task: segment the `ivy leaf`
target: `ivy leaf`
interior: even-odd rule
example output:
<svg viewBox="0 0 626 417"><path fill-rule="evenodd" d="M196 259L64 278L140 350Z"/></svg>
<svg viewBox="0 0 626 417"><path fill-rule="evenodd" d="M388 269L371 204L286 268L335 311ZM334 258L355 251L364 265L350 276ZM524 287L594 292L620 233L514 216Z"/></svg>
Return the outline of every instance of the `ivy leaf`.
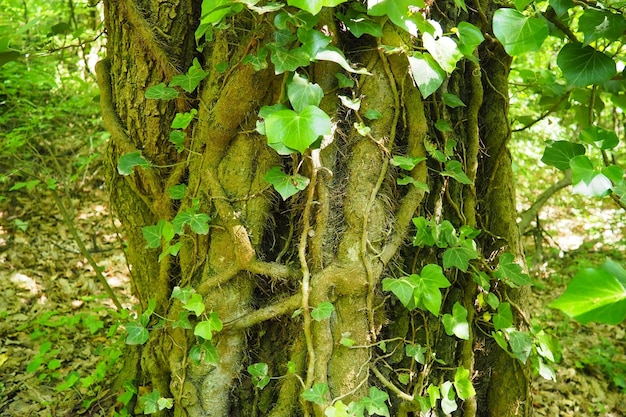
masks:
<svg viewBox="0 0 626 417"><path fill-rule="evenodd" d="M301 393L301 397L307 401L313 402L319 405L325 405L327 401L325 397L329 390L328 385L324 383L316 383L312 388L308 389Z"/></svg>
<svg viewBox="0 0 626 417"><path fill-rule="evenodd" d="M467 311L459 302L455 302L452 312L452 315L448 314L443 314L442 320L446 333L450 336L454 334L457 337L464 340L469 340L469 325L467 321Z"/></svg>
<svg viewBox="0 0 626 417"><path fill-rule="evenodd" d="M618 324L626 319L626 289L623 283L613 274L603 267L602 269L589 268L579 271L569 284L565 292L556 300L551 303L550 307L559 309L569 316L582 323L596 322L610 324Z"/></svg>
<svg viewBox="0 0 626 417"><path fill-rule="evenodd" d="M321 321L330 318L335 309L334 305L328 301L325 301L321 303L316 307L311 310L311 317L316 321Z"/></svg>
<svg viewBox="0 0 626 417"><path fill-rule="evenodd" d="M493 18L493 31L497 39L502 43L505 50L508 54L512 56L539 50L543 42L547 37L549 33L548 25L546 21L539 18L527 17L517 10L508 8L501 8L495 11Z"/></svg>
<svg viewBox="0 0 626 417"><path fill-rule="evenodd" d="M507 252L500 255L498 268L494 272L495 277L506 282L510 287L532 285L532 282L529 276L522 271L522 268L519 264L515 263L515 258L513 254Z"/></svg>
<svg viewBox="0 0 626 417"><path fill-rule="evenodd" d="M443 70L450 74L455 70L457 62L461 59L463 55L459 50L455 41L451 37L442 36L436 39L430 33L425 33L422 35L423 45Z"/></svg>
<svg viewBox="0 0 626 417"><path fill-rule="evenodd" d="M386 392L380 390L376 387L372 386L369 391L369 397L364 397L358 401L367 411L371 415L376 415L389 417L390 415L386 402L390 398Z"/></svg>
<svg viewBox="0 0 626 417"><path fill-rule="evenodd" d="M611 79L616 73L616 63L612 58L603 53L596 50L590 46L582 46L581 44L569 43L562 48L557 57L557 63L567 81L571 86L580 87L584 87L589 85L602 83Z"/></svg>
<svg viewBox="0 0 626 417"><path fill-rule="evenodd" d="M424 0L367 0L368 10L369 16L388 16L391 21L414 36L418 36L418 30L423 30L424 22L424 18L420 12L414 13L413 10L426 8Z"/></svg>
<svg viewBox="0 0 626 417"><path fill-rule="evenodd" d="M409 171L413 170L417 164L426 160L426 157L412 157L399 155L395 155L390 161L393 166L397 166L404 170Z"/></svg>
<svg viewBox="0 0 626 417"><path fill-rule="evenodd" d="M173 130L172 132L171 130L169 137L169 141L174 145L177 152L179 153L183 151L184 149L184 141L186 137L186 133L180 130Z"/></svg>
<svg viewBox="0 0 626 417"><path fill-rule="evenodd" d="M204 340L200 343L193 345L189 352L189 357L194 364L198 365L202 360L206 363L215 365L216 367L219 363L219 355L216 348L210 340Z"/></svg>
<svg viewBox="0 0 626 417"><path fill-rule="evenodd" d="M446 288L450 286L450 283L444 275L440 266L435 264L427 264L422 270L420 275L413 275L410 277L416 277L415 282L415 288L414 295L417 305L423 304L426 309L436 316L439 316L439 311L441 307L442 299L440 288Z"/></svg>
<svg viewBox="0 0 626 417"><path fill-rule="evenodd" d="M333 62L339 65L345 70L352 73L367 75L371 75L366 68L354 69L349 63L346 59L342 51L335 47L331 46L327 46L327 47L317 52L314 58L316 60Z"/></svg>
<svg viewBox="0 0 626 417"><path fill-rule="evenodd" d="M461 53L470 59L474 60L478 59L474 55L474 50L484 41L484 37L480 29L473 25L467 22L460 22L457 28L457 36L459 37L460 43L458 47Z"/></svg>
<svg viewBox="0 0 626 417"><path fill-rule="evenodd" d="M580 144L567 141L554 141L547 145L543 155L541 161L548 165L554 166L558 169L563 171L570 168L570 160L577 156L585 154L585 147Z"/></svg>
<svg viewBox="0 0 626 417"><path fill-rule="evenodd" d="M462 243L458 246L450 247L444 251L443 262L444 268L449 268L454 267L466 272L468 271L469 263L470 260L480 258L474 246L474 242L470 240L460 242Z"/></svg>
<svg viewBox="0 0 626 417"><path fill-rule="evenodd" d="M626 29L626 22L621 14L615 14L607 10L586 9L579 18L578 24L578 28L584 35L584 41L583 45L588 45L592 42L604 38L613 41L620 39Z"/></svg>
<svg viewBox="0 0 626 417"><path fill-rule="evenodd" d="M452 382L446 381L440 386L441 394L441 401L440 403L442 411L446 414L450 414L457 410L456 396L454 391Z"/></svg>
<svg viewBox="0 0 626 417"><path fill-rule="evenodd" d="M429 192L430 190L428 184L418 180L406 175L403 175L396 180L396 181L398 185L407 185L411 184L419 190L421 190L425 192Z"/></svg>
<svg viewBox="0 0 626 417"><path fill-rule="evenodd" d="M177 90L173 88L166 87L164 83L160 83L147 89L145 93L145 99L151 99L168 100L172 99L177 98L179 94Z"/></svg>
<svg viewBox="0 0 626 417"><path fill-rule="evenodd" d="M425 364L425 354L427 350L426 347L422 347L421 345L417 344L407 344L405 347L405 353L407 357L411 357L417 362L421 364Z"/></svg>
<svg viewBox="0 0 626 417"><path fill-rule="evenodd" d="M291 80L287 84L287 92L291 105L296 112L300 112L310 105L314 106L318 106L324 95L322 88L317 84L311 83L305 78L301 76L296 72Z"/></svg>
<svg viewBox="0 0 626 417"><path fill-rule="evenodd" d="M178 184L167 189L169 195L172 200L179 200L183 199L186 193L187 188L187 184Z"/></svg>
<svg viewBox="0 0 626 417"><path fill-rule="evenodd" d="M268 171L264 177L264 181L265 181L273 185L275 190L279 193L284 200L286 200L300 191L305 189L308 185L311 179L298 174L292 175L285 174L279 166L275 166Z"/></svg>
<svg viewBox="0 0 626 417"><path fill-rule="evenodd" d="M313 15L317 15L323 7L334 7L347 1L348 0L288 0L288 5L297 7L310 13Z"/></svg>
<svg viewBox="0 0 626 417"><path fill-rule="evenodd" d="M206 235L209 230L209 222L211 219L209 215L205 213L197 213L197 209L194 207L190 207L176 215L172 222L176 234L181 234L185 225L188 224L193 232L202 235Z"/></svg>
<svg viewBox="0 0 626 417"><path fill-rule="evenodd" d="M497 312L493 316L493 321L495 331L512 327L513 323L513 316L510 305L510 304L505 302L499 304L497 308Z"/></svg>
<svg viewBox="0 0 626 417"><path fill-rule="evenodd" d="M180 311L178 315L178 319L172 323L172 328L180 328L189 330L193 328L188 318L189 314L187 311Z"/></svg>
<svg viewBox="0 0 626 417"><path fill-rule="evenodd" d="M449 107L453 108L462 107L466 107L466 106L462 100L457 96L453 94L449 93L444 93L443 96L444 104Z"/></svg>
<svg viewBox="0 0 626 417"><path fill-rule="evenodd" d="M413 299L414 285L405 277L397 279L390 278L386 278L382 280L383 291L391 291L400 301L407 309L411 310L416 307L414 303L412 303Z"/></svg>
<svg viewBox="0 0 626 417"><path fill-rule="evenodd" d="M222 330L223 326L221 321L218 316L216 312L211 312L208 320L201 321L195 326L194 331L194 335L201 337L206 340L210 341L212 338L213 332L218 332Z"/></svg>
<svg viewBox="0 0 626 417"><path fill-rule="evenodd" d="M182 113L176 113L176 114L171 124L171 129L186 129L189 125L197 113L197 109L192 109L188 112Z"/></svg>
<svg viewBox="0 0 626 417"><path fill-rule="evenodd" d="M268 50L266 47L261 47L258 51L256 55L249 54L245 56L242 60L242 65L251 65L255 71L260 71L267 68L268 66L267 60Z"/></svg>
<svg viewBox="0 0 626 417"><path fill-rule="evenodd" d="M193 293L188 300L184 303L183 308L187 310L192 311L195 315L199 317L205 310L205 305L202 298L201 294Z"/></svg>
<svg viewBox="0 0 626 417"><path fill-rule="evenodd" d="M344 106L351 109L355 111L357 111L360 109L361 101L359 98L353 99L349 97L343 95L339 95L340 100Z"/></svg>
<svg viewBox="0 0 626 417"><path fill-rule="evenodd" d="M459 367L455 374L453 383L458 396L461 400L465 400L476 395L476 393L470 379L470 371L463 367Z"/></svg>
<svg viewBox="0 0 626 417"><path fill-rule="evenodd" d="M132 321L128 323L127 322L126 327L127 335L125 343L129 345L142 345L146 343L149 337L149 332L143 324L138 321Z"/></svg>
<svg viewBox="0 0 626 417"><path fill-rule="evenodd" d="M176 299L180 301L184 304L188 302L196 291L193 288L189 286L181 288L182 287L176 286L175 286L173 290L170 298L172 298Z"/></svg>
<svg viewBox="0 0 626 417"><path fill-rule="evenodd" d="M275 67L275 74L277 75L286 72L291 72L300 67L304 67L308 66L311 58L309 54L304 49L300 47L289 50L283 47L279 47L272 44L268 44L267 47L272 52L270 58Z"/></svg>
<svg viewBox="0 0 626 417"><path fill-rule="evenodd" d="M382 117L382 113L378 110L374 109L368 109L363 116L369 120L376 120L381 118Z"/></svg>
<svg viewBox="0 0 626 417"><path fill-rule="evenodd" d="M514 355L516 357L523 363L525 364L532 350L533 344L532 340L529 334L525 332L521 332L513 329L509 329L507 333L509 337L509 344Z"/></svg>
<svg viewBox="0 0 626 417"><path fill-rule="evenodd" d="M446 77L446 73L433 58L430 54L416 53L408 57L411 76L415 85L418 87L423 97L427 98L440 87Z"/></svg>
<svg viewBox="0 0 626 417"><path fill-rule="evenodd" d="M142 156L141 151L135 151L126 154L120 157L118 161L117 168L119 174L124 176L131 175L134 167L138 166L144 168L148 168L152 165Z"/></svg>
<svg viewBox="0 0 626 417"><path fill-rule="evenodd" d="M176 256L177 256L179 251L182 246L182 242L177 242L176 244L172 245L167 244L158 257L158 262L160 262L169 255Z"/></svg>
<svg viewBox="0 0 626 417"><path fill-rule="evenodd" d="M161 245L161 238L163 235L163 229L166 223L164 220L160 220L156 225L144 226L142 229L143 236L147 243L147 248L159 248Z"/></svg>
<svg viewBox="0 0 626 417"><path fill-rule="evenodd" d="M202 69L196 57L195 59L194 57L193 64L189 69L186 74L182 74L174 76L169 84L170 87L176 86L180 86L184 90L189 93L193 92L199 84L209 73L203 70Z"/></svg>
<svg viewBox="0 0 626 417"><path fill-rule="evenodd" d="M448 176L453 178L457 181L463 184L471 185L473 183L465 173L464 173L462 165L459 161L454 160L450 160L445 163L445 170L441 174L444 176Z"/></svg>
<svg viewBox="0 0 626 417"><path fill-rule="evenodd" d="M301 44L301 48L308 54L309 58L313 58L319 51L327 47L330 43L332 39L331 37L316 29L308 29L304 27L299 27L297 33L297 37Z"/></svg>
<svg viewBox="0 0 626 417"><path fill-rule="evenodd" d="M596 126L591 125L586 128L580 132L579 139L584 142L592 145L600 149L605 150L613 148L619 144L619 140L617 136L614 131L607 130Z"/></svg>
<svg viewBox="0 0 626 417"><path fill-rule="evenodd" d="M326 135L331 133L331 121L329 116L322 110L318 107L310 105L298 113L291 110L280 110L269 115L265 120L265 131L270 145L276 143L283 144L289 148L294 149L302 153L322 135Z"/></svg>
<svg viewBox="0 0 626 417"><path fill-rule="evenodd" d="M360 38L363 34L367 34L377 38L382 37L382 26L368 17L363 11L356 8L361 6L353 3L347 11L345 15L341 13L337 13L337 17L343 22L348 29L356 38Z"/></svg>
<svg viewBox="0 0 626 417"><path fill-rule="evenodd" d="M259 389L263 389L270 382L270 378L268 374L269 370L267 363L257 363L250 365L246 368L252 377L252 383L255 387Z"/></svg>

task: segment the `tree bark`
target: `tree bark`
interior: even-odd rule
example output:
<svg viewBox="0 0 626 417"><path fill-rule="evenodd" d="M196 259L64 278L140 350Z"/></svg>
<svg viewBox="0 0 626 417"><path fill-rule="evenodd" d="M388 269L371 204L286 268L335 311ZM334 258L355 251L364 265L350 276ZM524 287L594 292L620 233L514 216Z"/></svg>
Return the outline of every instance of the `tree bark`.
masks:
<svg viewBox="0 0 626 417"><path fill-rule="evenodd" d="M416 273L426 264L440 262L440 252L411 247L412 218L421 215L481 229L478 251L487 258L504 250L523 258L516 223L511 159L506 147L509 137L507 80L510 60L496 41L486 41L477 52L478 63L462 60L443 89L460 97L467 106L453 109L443 105L440 93L424 100L410 78L406 55L385 54L380 46L411 48L412 40L388 21L378 42L367 36L357 39L340 30L331 11L323 11L318 26L333 34L333 42L354 62L361 62L371 75L355 76L354 97L364 97L358 112L343 106L336 94L338 65L326 61L310 64L308 78L321 86L326 94L320 106L335 122L332 142L304 157L281 157L268 147L266 138L254 130L259 108L282 101L283 75L274 75L272 66L259 72L241 62L245 55L271 41L272 14L257 16L247 12L229 18L229 28L213 32L214 39L200 54L195 50L194 33L200 14L198 2L187 0L156 2L130 0L104 2L109 54L98 68L103 116L110 134L108 181L112 205L123 223L139 314L148 308L149 299L156 299L156 316L175 322L182 308L169 297L174 287L190 286L202 295L207 312L216 312L225 326L214 338L220 364L194 363L188 353L197 340L192 331L164 326L152 331L146 345L129 347L121 380L174 399L171 416L324 416L324 407L300 399L300 393L318 383L328 384L331 398L348 403L366 396L373 385L390 392L393 415L415 415L430 383L455 375L449 369L461 365L470 370L478 395L463 402L458 416L530 416L531 408L527 370L480 331L474 305L479 288L467 273L446 271L453 286L447 290L442 310L448 313L457 300L468 310L472 338L466 342L445 335L440 321L419 310L410 312L381 289L381 279ZM141 228L175 216L195 204L212 218L208 235L184 234L179 255L158 259L160 250L147 248ZM429 184L430 192L395 183L401 171L389 163L391 154L428 158L425 142L443 149L452 139L458 143L453 153L475 185L463 185L440 175L443 165L431 158L408 173L413 179ZM196 92L173 101L146 100L144 90L187 70L195 56L209 73ZM298 169L310 179L308 188L283 202L262 178L275 164L290 172ZM177 153L168 140L174 114L197 108L197 117L186 131L185 151ZM431 359L424 368L405 356L400 340L425 345L447 364L441 367ZM138 150L154 166L135 169L131 176L120 176L115 166L122 155ZM280 376L263 390L254 389L245 367L258 362L268 363L270 375ZM368 123L370 134L362 137L353 126L369 108L381 111L381 117ZM309 310L328 300L336 307L330 319L315 321ZM168 187L187 183L187 195L180 201L169 198ZM455 26L455 19L440 14L453 3L438 2L432 16ZM487 25L483 12L461 16L479 26ZM438 119L448 120L454 131L442 132L434 127ZM410 370L410 381L403 386L395 369ZM508 297L523 306L524 291L509 292ZM340 343L345 336L355 343L351 348ZM386 353L379 347L388 339ZM402 386L404 395L390 386Z"/></svg>

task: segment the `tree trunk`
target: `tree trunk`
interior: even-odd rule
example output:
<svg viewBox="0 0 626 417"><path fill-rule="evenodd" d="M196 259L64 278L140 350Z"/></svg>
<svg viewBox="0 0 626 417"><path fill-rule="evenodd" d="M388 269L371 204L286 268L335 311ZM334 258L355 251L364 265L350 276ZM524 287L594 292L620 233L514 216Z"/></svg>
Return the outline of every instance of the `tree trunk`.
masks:
<svg viewBox="0 0 626 417"><path fill-rule="evenodd" d="M213 31L213 40L198 54L193 33L200 20L200 4L190 0L165 2L104 1L109 55L98 67L103 115L110 133L108 185L113 206L123 224L132 272L132 288L139 302L138 315L149 309L149 299L156 301L149 339L142 346L129 346L120 382L131 381L143 392L158 390L160 396L174 399L173 407L160 413L178 416L323 416L326 405L303 400L300 393L322 382L330 389L325 399L340 399L345 404L367 397L372 386L389 392L391 415L417 415L430 384L452 379L458 366L469 370L477 395L459 402L457 416L528 416L532 412L527 368L498 346L481 326L475 301L481 290L471 274L451 267L444 271L452 286L444 290L441 314L450 312L457 301L468 311L469 341L446 335L440 318L422 309L407 310L392 293L382 290L382 279L418 274L426 264L441 264L441 248L411 246L414 216L450 222L458 229L464 225L483 230L476 240L478 252L489 262L503 251L522 257L516 223L511 159L506 147L509 137L507 80L510 60L496 41L487 39L476 52L479 61L462 60L439 92L424 100L413 83L405 54L385 54L380 46L410 48L413 40L390 22L384 23L382 38L354 37L342 30L331 10L323 9L318 23L350 60L366 67L370 75L352 76L356 87L339 89L335 73L346 72L333 62L317 61L306 68L309 81L319 84L325 93L320 105L336 125L322 148L281 158L255 129L259 108L284 102L284 75L275 75L273 66L256 71L241 60L273 40L273 14L240 13L229 18L225 29ZM191 287L202 296L207 314L216 312L224 327L211 340L220 361L194 361L189 354L199 340L192 330L172 326L184 309L170 297L175 287ZM165 255L159 262L160 249L148 248L141 229L191 209L211 215L210 228L206 235L184 231L178 256ZM209 73L195 92L171 101L145 99L146 89L187 71L195 57ZM277 164L286 172L298 172L311 180L306 189L283 202L263 178ZM483 12L457 13L452 3L438 2L431 7L432 18L456 26L458 14L487 32L490 28ZM424 146L451 150L449 158L460 161L472 185L439 174L445 169ZM429 192L411 185L396 185L402 170L389 163L392 155L429 158L406 174L429 187ZM197 109L181 153L168 141L174 116ZM152 166L122 177L116 168L120 157L137 150ZM274 379L263 389L256 388L245 368L254 363L266 363ZM405 345L419 344L428 350L424 365L405 355ZM381 111L379 119L365 120L371 131L363 137L354 126L369 109ZM327 301L335 307L329 318L315 320L310 310ZM336 92L363 99L358 112L341 103ZM453 108L443 105L442 92L456 94L467 106ZM186 195L181 201L170 198L169 188L186 183ZM523 302L523 291L508 291L507 298ZM437 130L437 120L447 120L453 131ZM454 10L444 20L439 10ZM486 3L474 8L490 13Z"/></svg>

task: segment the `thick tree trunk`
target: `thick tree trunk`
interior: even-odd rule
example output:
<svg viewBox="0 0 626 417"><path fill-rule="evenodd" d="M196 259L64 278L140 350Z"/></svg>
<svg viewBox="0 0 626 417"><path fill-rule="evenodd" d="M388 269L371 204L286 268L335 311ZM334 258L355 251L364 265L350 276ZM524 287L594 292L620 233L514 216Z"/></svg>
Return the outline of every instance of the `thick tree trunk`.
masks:
<svg viewBox="0 0 626 417"><path fill-rule="evenodd" d="M467 273L447 271L453 286L446 292L442 311L449 312L456 300L468 310L472 337L466 342L445 335L440 321L416 310L411 313L381 289L381 279L415 273L428 263L438 262L439 252L410 246L411 218L421 215L482 229L478 251L487 258L503 250L522 257L516 224L511 159L505 146L510 134L507 117L507 81L509 59L498 44L488 40L477 52L480 64L462 60L444 88L464 100L466 107L446 108L437 94L424 101L410 78L406 55L384 55L380 45L408 47L412 41L388 22L379 45L367 37L356 39L339 32L332 14L323 12L320 21L349 58L366 66L371 75L356 77L355 97L364 97L359 114L341 105L336 93L338 65L321 62L309 66L308 77L323 88L325 96L320 106L336 122L332 143L304 158L280 158L254 128L260 106L280 103L283 76L274 76L273 68L257 71L240 62L245 55L271 40L271 17L242 14L229 19L230 28L214 32L212 41L198 57L210 74L201 84L198 93L172 102L144 99L145 88L166 81L189 67L195 55L194 30L198 23L199 5L191 0L156 2L126 0L105 2L109 57L98 68L104 119L111 134L109 185L111 201L124 226L134 290L143 312L153 297L158 316L175 322L182 307L169 298L174 287L190 286L202 295L208 311L217 312L225 328L212 339L219 355L219 365L190 361L189 350L197 341L192 331L164 326L152 331L145 346L130 347L120 381L131 380L138 386L174 399L173 416L270 416L325 415L322 407L299 399L301 391L318 383L327 383L332 399L340 397L345 404L368 395L370 385L389 390L393 406L392 415L412 415L419 410L418 396L425 395L429 384L454 375L448 369L462 365L471 372L478 395L464 402L459 416L530 416L527 370L474 326L478 286ZM208 235L182 235L180 254L158 261L159 249L147 249L141 228L169 219L195 204L212 218ZM432 158L409 173L414 179L429 184L430 192L395 184L400 171L389 163L391 154L428 158L425 141L443 150L450 139L458 142L453 154L476 185L466 186L438 174L443 166ZM262 178L272 166L283 165L288 172L299 166L310 181L307 189L283 203ZM168 139L174 114L197 108L197 118L187 130L186 150L177 154ZM447 364L440 368L430 358L424 368L406 356L398 338L425 346ZM266 362L272 376L286 375L261 391L253 387L245 371L247 364ZM138 149L154 166L148 169L136 168L131 176L119 176L115 167L120 156ZM353 126L369 108L381 111L381 117L368 123L371 133L362 137ZM336 308L330 319L313 321L309 309L329 300ZM182 201L169 199L168 187L187 183L187 194ZM410 376L401 396L390 385L402 386L394 369L405 369ZM433 125L440 119L448 120L454 131L442 133ZM342 337L354 341L352 348L341 344ZM379 341L388 340L386 354L380 349ZM228 62L227 71L216 69Z"/></svg>

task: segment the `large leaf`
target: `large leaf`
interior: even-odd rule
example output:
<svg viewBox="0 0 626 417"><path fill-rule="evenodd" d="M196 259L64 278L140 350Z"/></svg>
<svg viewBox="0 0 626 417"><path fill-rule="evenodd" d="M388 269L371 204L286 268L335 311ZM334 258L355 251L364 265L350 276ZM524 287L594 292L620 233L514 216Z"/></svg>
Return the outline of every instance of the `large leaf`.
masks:
<svg viewBox="0 0 626 417"><path fill-rule="evenodd" d="M588 268L579 271L561 296L550 304L550 307L557 308L569 316L584 324L592 321L610 324L618 324L626 319L626 289L620 280L608 270Z"/></svg>
<svg viewBox="0 0 626 417"><path fill-rule="evenodd" d="M414 296L416 300L417 305L423 304L424 307L434 315L438 317L441 306L442 298L440 288L446 288L451 285L443 273L441 267L435 264L427 264L422 270L420 275L412 275L415 286Z"/></svg>
<svg viewBox="0 0 626 417"><path fill-rule="evenodd" d="M618 145L619 141L618 137L614 131L607 130L596 126L591 125L586 128L580 132L579 137L580 140L586 143L588 143L600 149L606 150L607 149L611 149Z"/></svg>
<svg viewBox="0 0 626 417"><path fill-rule="evenodd" d="M517 10L508 8L500 8L494 13L493 20L493 30L496 37L502 44L507 53L512 56L534 51L538 51L550 32L546 21L539 18L527 17Z"/></svg>
<svg viewBox="0 0 626 417"><path fill-rule="evenodd" d="M456 63L461 59L463 55L460 51L455 41L449 37L443 36L436 38L428 33L424 33L422 37L423 45L439 65L444 70L448 73L452 73L456 67Z"/></svg>
<svg viewBox="0 0 626 417"><path fill-rule="evenodd" d="M577 87L584 87L589 85L602 83L611 79L616 73L616 65L615 61L605 54L596 50L590 46L582 46L581 44L569 43L562 48L557 57L557 64L570 85Z"/></svg>
<svg viewBox="0 0 626 417"><path fill-rule="evenodd" d="M359 38L365 33L377 38L382 36L382 26L368 17L361 9L361 5L353 3L349 9L347 10L345 15L340 12L336 16L345 24L347 28L355 37Z"/></svg>
<svg viewBox="0 0 626 417"><path fill-rule="evenodd" d="M482 43L484 39L484 37L480 29L473 25L467 22L460 22L457 28L457 35L460 39L460 43L458 47L460 52L471 59L475 59L473 54L476 47Z"/></svg>
<svg viewBox="0 0 626 417"><path fill-rule="evenodd" d="M570 160L577 156L585 154L585 148L583 145L567 141L556 141L548 144L541 159L545 164L553 166L560 170L565 170L570 168Z"/></svg>
<svg viewBox="0 0 626 417"><path fill-rule="evenodd" d="M457 246L451 247L445 250L443 257L443 264L445 268L449 268L454 267L466 272L468 271L469 263L470 260L479 258L479 255L474 246L474 242L471 240L466 240L461 242L461 244Z"/></svg>
<svg viewBox="0 0 626 417"><path fill-rule="evenodd" d="M288 0L288 5L297 7L310 13L313 15L317 15L323 7L333 7L338 5L347 1L348 0Z"/></svg>
<svg viewBox="0 0 626 417"><path fill-rule="evenodd" d="M280 110L269 115L265 120L265 131L268 139L268 143L279 143L302 153L322 135L326 135L331 133L331 121L329 116L322 110L318 107L310 105L303 109L300 113L290 110Z"/></svg>
<svg viewBox="0 0 626 417"><path fill-rule="evenodd" d="M294 71L298 68L308 66L311 59L310 55L302 48L300 47L288 50L288 49L271 44L266 47L272 52L270 59L275 67L275 74L280 74L284 72L289 72Z"/></svg>
<svg viewBox="0 0 626 417"><path fill-rule="evenodd" d="M433 58L430 54L418 52L408 57L410 69L410 73L414 83L419 89L424 98L428 97L440 87L446 77L446 73Z"/></svg>
<svg viewBox="0 0 626 417"><path fill-rule="evenodd" d="M579 19L578 25L578 29L584 33L584 45L587 45L596 40L603 38L610 40L617 40L622 37L626 28L626 22L621 14L615 14L607 10L586 9Z"/></svg>
<svg viewBox="0 0 626 417"><path fill-rule="evenodd" d="M309 82L306 78L301 76L296 72L291 80L287 85L287 92L291 105L296 112L299 112L309 105L318 106L324 95L322 88L317 84Z"/></svg>
<svg viewBox="0 0 626 417"><path fill-rule="evenodd" d="M423 30L424 18L421 13L413 13L412 10L426 8L424 0L367 0L368 10L369 16L388 16L391 21L396 25L402 28L414 36L417 36L419 30Z"/></svg>
<svg viewBox="0 0 626 417"><path fill-rule="evenodd" d="M461 400L465 400L476 395L475 390L471 382L470 375L470 371L463 367L457 368L454 378L454 386L458 396Z"/></svg>

